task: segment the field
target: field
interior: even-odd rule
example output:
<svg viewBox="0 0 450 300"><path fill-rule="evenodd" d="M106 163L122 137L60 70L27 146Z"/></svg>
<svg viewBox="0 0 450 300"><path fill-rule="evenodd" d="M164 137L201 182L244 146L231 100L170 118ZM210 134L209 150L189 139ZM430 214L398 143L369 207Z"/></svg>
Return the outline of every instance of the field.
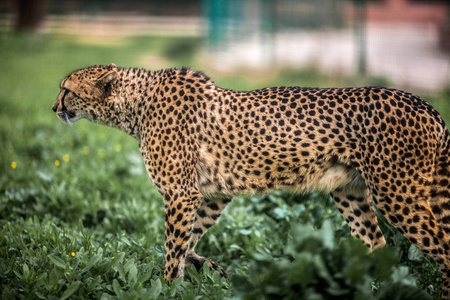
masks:
<svg viewBox="0 0 450 300"><path fill-rule="evenodd" d="M367 256L368 249L358 240L351 237L346 224L335 208L329 196L317 193L300 195L283 192L247 197L236 197L226 210L219 223L210 230L198 244L197 251L222 265L231 276L226 279L204 267L200 273L187 267L185 279L169 284L163 281L164 229L163 200L147 177L138 149L138 142L117 130L81 121L71 127L59 121L51 109L58 94L60 80L73 70L89 65L114 63L119 66L141 66L147 57L160 57L169 64L160 67L180 67L184 65L201 68L198 58L198 40L194 38L144 37L129 38L113 45L81 41L69 36L19 36L2 33L0 37L0 230L0 292L3 299L306 299L439 299L442 280L436 265L382 220L381 224L389 245ZM379 84L380 79L350 77L337 80L313 70L287 70L253 81L249 76L212 76L216 83L224 87L245 90L272 85L339 86ZM450 114L445 102L450 96L446 91L431 97L424 95L448 120Z"/></svg>

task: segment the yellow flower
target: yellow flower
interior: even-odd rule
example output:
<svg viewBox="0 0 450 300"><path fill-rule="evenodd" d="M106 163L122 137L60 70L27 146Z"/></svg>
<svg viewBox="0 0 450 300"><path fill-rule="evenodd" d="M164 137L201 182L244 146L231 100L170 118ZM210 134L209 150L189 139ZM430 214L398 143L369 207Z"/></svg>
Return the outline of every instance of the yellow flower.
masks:
<svg viewBox="0 0 450 300"><path fill-rule="evenodd" d="M75 251L74 253L73 251L71 254L72 257L75 257L76 255Z"/></svg>
<svg viewBox="0 0 450 300"><path fill-rule="evenodd" d="M83 154L85 155L89 154L89 148L87 146L83 146L82 151Z"/></svg>
<svg viewBox="0 0 450 300"><path fill-rule="evenodd" d="M59 166L60 165L60 161L58 160L55 161L55 166Z"/></svg>
<svg viewBox="0 0 450 300"><path fill-rule="evenodd" d="M14 162L11 162L11 167L12 169L16 169L16 162L12 161Z"/></svg>
<svg viewBox="0 0 450 300"><path fill-rule="evenodd" d="M63 161L65 162L69 162L70 159L68 154L65 154L63 157Z"/></svg>
<svg viewBox="0 0 450 300"><path fill-rule="evenodd" d="M120 144L118 144L115 146L115 150L116 152L120 152L122 148Z"/></svg>
<svg viewBox="0 0 450 300"><path fill-rule="evenodd" d="M116 258L114 257L113 255L112 259Z"/></svg>

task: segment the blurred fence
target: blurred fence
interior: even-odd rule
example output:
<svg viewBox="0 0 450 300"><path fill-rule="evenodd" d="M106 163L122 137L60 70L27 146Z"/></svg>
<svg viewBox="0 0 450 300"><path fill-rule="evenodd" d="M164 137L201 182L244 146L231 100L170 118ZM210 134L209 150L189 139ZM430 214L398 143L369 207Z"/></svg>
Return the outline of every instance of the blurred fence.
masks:
<svg viewBox="0 0 450 300"><path fill-rule="evenodd" d="M202 0L192 1L170 0L151 0L67 1L49 2L49 14L42 28L43 32L88 35L122 36L127 35L187 35L204 37L204 55L202 59L207 67L226 72L248 69L269 72L274 68L293 68L318 67L326 73L335 75L365 73L369 75L385 77L398 87L415 89L438 90L450 85L450 49L445 50L442 45L450 45L450 14L448 1L416 0L264 0ZM10 9L0 6L0 29L13 30L15 18Z"/></svg>
<svg viewBox="0 0 450 300"><path fill-rule="evenodd" d="M117 37L140 35L198 36L201 35L203 23L202 18L189 16L185 17L163 16L133 15L125 15L118 13L108 13L95 15L81 14L59 15L48 15L43 25L39 30L44 33L94 36ZM0 28L11 30L14 28L14 15L2 16L0 20Z"/></svg>
<svg viewBox="0 0 450 300"><path fill-rule="evenodd" d="M445 43L442 31L449 26L448 9L444 1L423 1L391 0L369 2L358 10L357 1L323 0L289 0L279 1L261 0L257 1L221 0L203 0L205 18L208 22L208 37L210 49L214 54L212 58L212 65L219 70L228 71L245 68L254 68L265 71L275 66L293 68L318 67L327 73L339 75L341 74L366 73L373 76L385 77L398 87L431 90L438 90L450 84L450 55L440 45Z"/></svg>

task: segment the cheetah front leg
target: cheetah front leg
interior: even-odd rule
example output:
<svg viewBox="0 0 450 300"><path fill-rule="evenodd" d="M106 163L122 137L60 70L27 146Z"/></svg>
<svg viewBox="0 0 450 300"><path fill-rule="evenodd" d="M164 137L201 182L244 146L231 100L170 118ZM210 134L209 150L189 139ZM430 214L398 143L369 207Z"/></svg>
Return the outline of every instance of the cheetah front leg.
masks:
<svg viewBox="0 0 450 300"><path fill-rule="evenodd" d="M213 261L204 257L199 256L195 253L194 249L198 241L202 235L218 221L220 217L222 212L231 199L222 199L220 200L216 199L212 200L204 199L199 208L196 215L194 224L193 231L189 245L189 249L186 258L186 265L194 265L199 272L205 262L208 264L209 268L220 271L221 277L228 277L228 275L224 269L219 265Z"/></svg>
<svg viewBox="0 0 450 300"><path fill-rule="evenodd" d="M140 142L140 150L149 176L155 186L163 197L165 206L165 270L164 277L166 281L175 280L183 275L186 257L189 247L198 208L203 201L203 197L198 188L198 177L194 162L192 162L195 155L191 148L184 145L182 141L175 140L174 144L177 144L179 149L184 150L174 155L174 150L170 148L163 150L160 144L160 140L168 140L173 137L161 136L145 136ZM152 144L152 148L147 146Z"/></svg>
<svg viewBox="0 0 450 300"><path fill-rule="evenodd" d="M202 201L202 196L198 191L182 190L169 190L164 194L165 208L165 227L166 231L165 250L165 280L173 280L183 276L186 256L189 246L189 242L192 236L193 226L199 205Z"/></svg>

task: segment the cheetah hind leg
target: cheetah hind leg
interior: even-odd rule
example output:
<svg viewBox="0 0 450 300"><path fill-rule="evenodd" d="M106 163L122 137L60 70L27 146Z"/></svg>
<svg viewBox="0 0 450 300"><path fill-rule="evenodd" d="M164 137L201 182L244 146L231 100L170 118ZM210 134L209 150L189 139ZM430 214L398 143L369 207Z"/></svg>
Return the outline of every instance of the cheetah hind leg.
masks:
<svg viewBox="0 0 450 300"><path fill-rule="evenodd" d="M372 198L367 188L359 188L361 189L347 190L334 190L331 194L339 211L346 221L350 228L352 235L363 240L363 242L369 246L371 252L376 248L383 247L386 243L382 232L378 225L378 221L372 203Z"/></svg>
<svg viewBox="0 0 450 300"><path fill-rule="evenodd" d="M433 181L431 187L431 195L430 206L435 217L446 233L450 235L450 136L446 141L445 145L437 150L437 154L435 160L435 170L433 176Z"/></svg>
<svg viewBox="0 0 450 300"><path fill-rule="evenodd" d="M427 197L416 196L414 200L408 198L398 204L397 199L401 199L401 195L391 198L384 194L380 194L375 200L376 205L389 223L395 227L408 239L417 247L430 256L436 261L443 275L444 286L443 295L443 299L450 299L450 262L448 258L450 255L450 236L444 230L438 222L435 216L431 211ZM405 202L414 202L407 206L407 210L400 211L388 210L383 209L387 199L393 202L392 206L399 205L405 205Z"/></svg>
<svg viewBox="0 0 450 300"><path fill-rule="evenodd" d="M431 186L431 198L429 202L432 213L436 219L437 223L441 226L447 235L450 236L450 139L448 131L442 145L437 150L435 161L435 168L433 176L433 180ZM450 244L444 244L444 248L431 250L431 254L440 252L444 252L445 256L445 259L441 259L440 267L444 278L444 285L443 298L447 298L450 299L450 264L448 256L450 253ZM448 266L447 268L441 266L446 262Z"/></svg>

